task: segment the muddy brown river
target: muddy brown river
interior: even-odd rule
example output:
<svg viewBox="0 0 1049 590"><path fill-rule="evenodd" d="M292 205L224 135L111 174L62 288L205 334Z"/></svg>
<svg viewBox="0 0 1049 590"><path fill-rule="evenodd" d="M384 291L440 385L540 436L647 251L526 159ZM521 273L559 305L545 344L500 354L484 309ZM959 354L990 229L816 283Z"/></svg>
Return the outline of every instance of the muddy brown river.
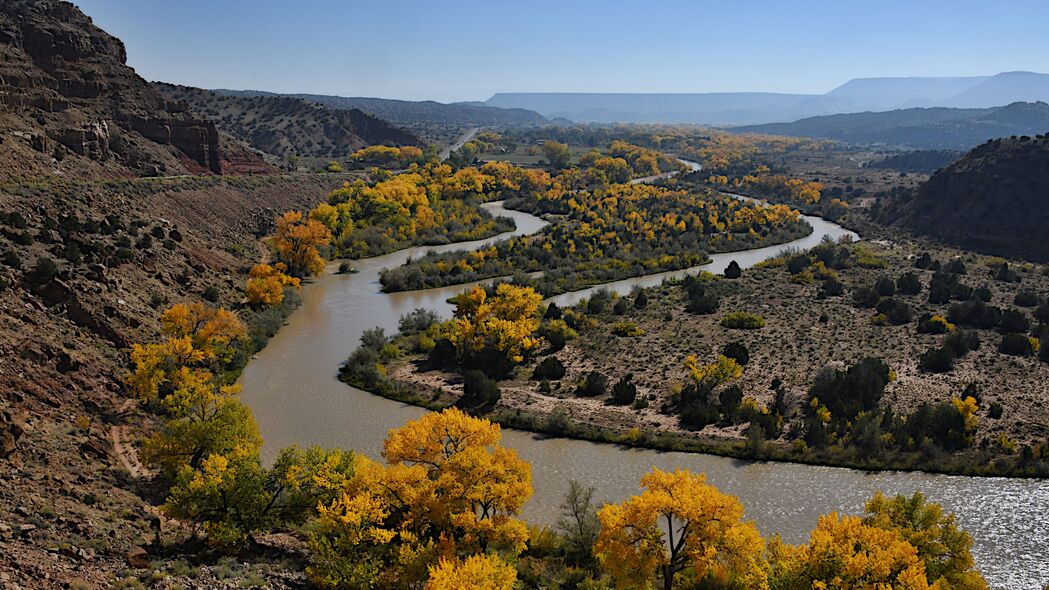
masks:
<svg viewBox="0 0 1049 590"><path fill-rule="evenodd" d="M575 440L546 438L526 432L505 429L504 442L532 464L535 494L524 510L524 518L536 524L553 524L570 479L596 487L599 501L618 501L639 492L639 477L654 466L664 469L682 468L706 473L710 483L738 497L764 534L780 533L786 542L803 542L820 514L831 512L857 513L876 490L891 494L919 491L945 506L974 537L973 552L978 566L994 589L1017 590L1039 589L1049 581L1049 481L1002 478L979 478L908 472L865 472L850 469L775 462L751 462L709 455L641 450ZM271 461L278 449L292 444L338 446L378 457L387 431L421 415L426 411L353 388L335 379L341 362L356 348L362 331L378 325L395 334L400 315L422 306L450 316L451 306L445 301L465 287L459 286L385 295L380 290L378 272L426 252L474 248L517 234L535 233L546 223L530 214L504 209L499 202L485 205L493 214L511 216L517 223L516 231L486 240L438 247L420 247L355 262L360 273L347 275L326 274L302 289L302 306L292 314L287 324L244 370L242 399L251 407L266 443L262 455ZM605 286L624 293L635 285L658 285L664 278L702 270L721 272L731 259L746 268L789 247L806 248L817 244L824 235L837 238L850 232L821 218L805 217L815 230L810 236L780 246L712 256L714 262L698 268L619 281ZM554 297L560 305L586 298L588 290Z"/></svg>

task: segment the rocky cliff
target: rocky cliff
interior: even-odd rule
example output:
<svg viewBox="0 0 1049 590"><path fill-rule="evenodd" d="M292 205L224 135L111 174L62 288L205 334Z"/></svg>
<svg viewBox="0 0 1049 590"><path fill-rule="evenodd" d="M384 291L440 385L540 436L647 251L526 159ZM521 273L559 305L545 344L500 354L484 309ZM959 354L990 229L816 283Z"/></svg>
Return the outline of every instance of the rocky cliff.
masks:
<svg viewBox="0 0 1049 590"><path fill-rule="evenodd" d="M148 175L191 173L223 173L224 146L214 123L189 112L187 105L167 100L127 65L124 43L101 30L71 3L54 0L5 0L0 7L0 130L4 131L6 153L0 177L15 178L49 173L81 176ZM261 165L261 158L254 156L255 165ZM233 148L244 159L243 149Z"/></svg>

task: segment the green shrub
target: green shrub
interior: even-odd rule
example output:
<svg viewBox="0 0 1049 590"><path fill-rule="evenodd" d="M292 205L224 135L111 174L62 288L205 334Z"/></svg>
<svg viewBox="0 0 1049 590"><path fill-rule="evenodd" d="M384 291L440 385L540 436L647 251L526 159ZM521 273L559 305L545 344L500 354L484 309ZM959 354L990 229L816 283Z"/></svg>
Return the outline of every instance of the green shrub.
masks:
<svg viewBox="0 0 1049 590"><path fill-rule="evenodd" d="M538 363L532 374L532 379L541 381L558 380L564 377L566 370L562 362L557 358L552 356L548 356Z"/></svg>
<svg viewBox="0 0 1049 590"><path fill-rule="evenodd" d="M464 393L461 399L461 403L471 406L478 405L493 405L498 402L501 397L501 393L496 382L489 378L481 370L470 370L465 372L463 376L464 388Z"/></svg>
<svg viewBox="0 0 1049 590"><path fill-rule="evenodd" d="M576 389L576 395L580 397L595 397L604 395L607 390L607 377L595 370L588 373L584 379L579 384Z"/></svg>
<svg viewBox="0 0 1049 590"><path fill-rule="evenodd" d="M636 385L632 383L633 375L627 374L613 385L611 395L611 403L618 405L627 405L634 402L637 394L637 390Z"/></svg>
<svg viewBox="0 0 1049 590"><path fill-rule="evenodd" d="M746 365L749 361L749 351L745 344L737 341L738 342L731 342L724 347L722 354L726 357L735 360L740 365Z"/></svg>
<svg viewBox="0 0 1049 590"><path fill-rule="evenodd" d="M759 329L765 326L765 322L764 318L758 315L746 312L734 312L723 317L720 323L723 327L731 329Z"/></svg>
<svg viewBox="0 0 1049 590"><path fill-rule="evenodd" d="M398 327L401 334L409 335L423 332L439 321L439 318L436 312L422 308L417 308L411 312L404 314L400 317Z"/></svg>
<svg viewBox="0 0 1049 590"><path fill-rule="evenodd" d="M39 256L33 269L24 275L24 282L31 288L35 288L47 284L57 276L58 272L58 268L54 261L50 258L45 256Z"/></svg>
<svg viewBox="0 0 1049 590"><path fill-rule="evenodd" d="M1016 333L1007 333L1003 335L999 348L1001 353L1013 356L1030 356L1033 352L1032 340L1025 335Z"/></svg>

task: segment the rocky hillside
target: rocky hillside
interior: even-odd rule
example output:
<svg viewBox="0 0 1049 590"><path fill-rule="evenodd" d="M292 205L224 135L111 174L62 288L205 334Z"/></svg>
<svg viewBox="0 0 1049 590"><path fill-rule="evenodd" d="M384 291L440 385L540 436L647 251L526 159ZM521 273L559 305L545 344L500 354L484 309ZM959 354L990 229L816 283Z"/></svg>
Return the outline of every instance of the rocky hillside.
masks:
<svg viewBox="0 0 1049 590"><path fill-rule="evenodd" d="M376 144L399 145L424 145L423 141L413 134L357 109L334 109L299 98L284 96L230 96L190 87L156 83L154 87L170 100L187 104L192 111L214 121L220 130L263 152L285 159L292 155L323 158L343 158L359 148Z"/></svg>
<svg viewBox="0 0 1049 590"><path fill-rule="evenodd" d="M882 214L883 219L961 247L998 255L1022 258L1040 262L1049 262L1049 240L1044 238L1049 225L1049 135L991 140L974 149L961 159L941 170L895 206L886 207Z"/></svg>
<svg viewBox="0 0 1049 590"><path fill-rule="evenodd" d="M0 153L0 180L50 174L82 178L88 176L185 174L269 171L257 153L223 139L212 122L189 113L185 104L170 102L127 66L124 43L101 30L71 3L54 0L5 0L0 6L0 133L4 148Z"/></svg>

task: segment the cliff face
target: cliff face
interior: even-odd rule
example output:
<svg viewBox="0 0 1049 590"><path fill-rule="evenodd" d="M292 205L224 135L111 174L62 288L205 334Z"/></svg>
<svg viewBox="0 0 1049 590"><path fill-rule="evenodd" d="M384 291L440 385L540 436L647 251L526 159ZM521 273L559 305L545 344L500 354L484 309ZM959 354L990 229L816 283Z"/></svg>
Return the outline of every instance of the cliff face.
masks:
<svg viewBox="0 0 1049 590"><path fill-rule="evenodd" d="M1043 262L1049 261L1049 241L1043 237L1049 226L1049 135L991 140L976 148L959 160L936 173L911 196L883 213L886 217L921 234L929 235L951 244L988 253Z"/></svg>
<svg viewBox="0 0 1049 590"><path fill-rule="evenodd" d="M18 141L6 142L12 166L4 166L6 175L14 176L69 172L86 175L189 173L222 173L223 145L214 123L191 114L185 105L167 100L127 65L124 43L101 30L72 4L56 0L6 0L0 7L0 128Z"/></svg>

